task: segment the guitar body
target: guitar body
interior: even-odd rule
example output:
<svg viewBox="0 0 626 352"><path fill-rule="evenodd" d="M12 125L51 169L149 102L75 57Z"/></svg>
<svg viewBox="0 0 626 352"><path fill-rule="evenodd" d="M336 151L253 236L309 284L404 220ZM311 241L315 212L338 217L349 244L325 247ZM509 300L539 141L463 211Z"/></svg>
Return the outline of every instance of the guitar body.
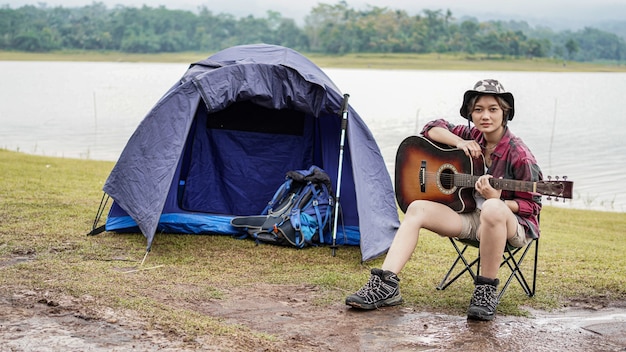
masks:
<svg viewBox="0 0 626 352"><path fill-rule="evenodd" d="M410 203L416 200L429 200L444 204L459 213L473 211L476 206L473 195L475 183L484 172L484 158L473 159L469 157L461 150L432 142L422 136L412 136L405 139L399 146L396 157L395 172L395 190L397 202L401 210L405 213ZM516 192L527 192L556 198L571 199L573 194L573 182L556 176L554 181L549 175L547 181L541 180L531 181L497 178L490 178L489 182L493 188Z"/></svg>
<svg viewBox="0 0 626 352"><path fill-rule="evenodd" d="M455 174L467 174L477 176L484 174L484 160L481 158L472 160L461 150L433 143L424 137L418 136L410 136L401 143L397 152L395 166L395 191L398 204L401 210L405 213L411 201L420 200L429 200L444 204L457 212L467 212L475 209L475 202L473 197L474 183L470 182L464 186L455 185L454 180Z"/></svg>

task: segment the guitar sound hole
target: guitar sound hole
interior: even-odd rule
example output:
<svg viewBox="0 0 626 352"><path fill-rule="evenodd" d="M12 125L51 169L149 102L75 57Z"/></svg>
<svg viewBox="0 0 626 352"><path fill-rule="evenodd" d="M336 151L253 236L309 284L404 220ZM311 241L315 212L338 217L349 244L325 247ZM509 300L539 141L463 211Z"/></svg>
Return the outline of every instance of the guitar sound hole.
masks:
<svg viewBox="0 0 626 352"><path fill-rule="evenodd" d="M454 186L454 180L453 182L454 172L449 169L445 169L441 171L440 176L440 185L445 189L449 190L453 188Z"/></svg>

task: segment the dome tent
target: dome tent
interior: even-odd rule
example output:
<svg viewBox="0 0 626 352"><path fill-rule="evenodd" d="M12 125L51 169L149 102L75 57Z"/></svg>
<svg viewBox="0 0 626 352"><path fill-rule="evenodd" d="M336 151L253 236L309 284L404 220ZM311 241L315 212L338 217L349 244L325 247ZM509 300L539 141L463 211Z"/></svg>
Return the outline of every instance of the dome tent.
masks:
<svg viewBox="0 0 626 352"><path fill-rule="evenodd" d="M231 47L191 65L179 81L164 94L133 133L103 187L104 192L114 200L106 220L105 230L117 232L141 231L147 239L147 248L150 249L156 232L212 234L236 234L238 230L229 225L234 216L260 214L278 186L283 182L287 171L307 168L315 164L327 172L336 188L340 149L342 93L322 70L295 50L273 45L257 44ZM370 131L354 109L349 107L341 180L340 209L337 244L360 246L363 261L382 255L389 247L399 223L392 182L379 149Z"/></svg>

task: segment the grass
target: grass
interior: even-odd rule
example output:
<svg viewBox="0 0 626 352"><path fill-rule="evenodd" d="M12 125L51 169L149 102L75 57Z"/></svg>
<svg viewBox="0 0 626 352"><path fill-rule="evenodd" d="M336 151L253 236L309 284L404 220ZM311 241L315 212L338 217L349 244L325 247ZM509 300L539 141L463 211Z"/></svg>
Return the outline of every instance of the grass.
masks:
<svg viewBox="0 0 626 352"><path fill-rule="evenodd" d="M626 65L618 63L584 63L545 58L512 58L490 57L483 55L455 54L369 53L358 53L342 55L324 55L313 53L302 53L320 67L375 69L461 70L496 71L575 72L626 72ZM107 51L62 51L46 53L32 53L8 51L0 51L0 60L5 61L76 61L163 62L188 63L194 62L204 59L214 53L208 52L194 52L143 54L136 54Z"/></svg>
<svg viewBox="0 0 626 352"><path fill-rule="evenodd" d="M227 324L216 318L198 313L194 308L199 302L224 299L224 288L244 290L252 283L314 285L322 292L314 303L323 306L340 302L364 283L370 268L381 265L382 258L361 264L359 248L341 247L334 258L327 246L300 250L267 245L257 246L251 240L239 240L224 236L158 234L143 269L137 270L145 252L145 239L142 235L105 233L88 237L102 193L102 186L114 164L107 162L34 156L0 149L0 167L3 171L0 187L0 292L8 293L26 290L93 298L93 304L136 312L153 326L192 335L209 331L216 336L241 335L242 327ZM624 238L626 214L545 207L543 211L537 296L529 299L516 284L510 287L498 309L502 314L525 315L525 307L550 310L561 307L572 299L626 300L626 242ZM453 250L447 241L433 234L424 234L413 257L401 275L405 307L464 315L472 282L465 277L444 291L436 291L435 287L453 258ZM31 259L8 265L1 264L17 256ZM272 340L269 336L252 333L250 339ZM165 303L165 299L180 303L174 306Z"/></svg>

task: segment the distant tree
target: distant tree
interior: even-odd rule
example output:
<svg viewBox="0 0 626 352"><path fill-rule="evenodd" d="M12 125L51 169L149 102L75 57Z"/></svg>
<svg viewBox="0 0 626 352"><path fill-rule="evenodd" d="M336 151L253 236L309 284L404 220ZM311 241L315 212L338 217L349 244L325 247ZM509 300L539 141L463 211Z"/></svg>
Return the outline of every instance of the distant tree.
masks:
<svg viewBox="0 0 626 352"><path fill-rule="evenodd" d="M194 50L214 51L235 45L261 42L282 45L302 51L335 54L362 52L382 52L443 53L447 52L482 53L491 56L564 57L566 52L570 60L624 60L626 53L624 38L595 28L586 28L577 32L565 31L555 32L545 27L532 27L523 21L494 21L480 22L474 19L455 20L450 10L423 10L419 15L409 16L405 11L369 5L365 10L354 10L345 0L332 4L318 3L305 18L305 24L301 29L293 19L285 18L277 11L268 11L265 18L250 16L236 18L230 14L215 15L204 5L196 13L159 7L143 6L139 8L119 5L109 9L101 2L75 8L49 7L42 3L37 6L28 5L15 9L0 6L0 50L45 51L62 49L107 50L148 53Z"/></svg>
<svg viewBox="0 0 626 352"><path fill-rule="evenodd" d="M16 50L24 51L29 52L37 52L44 51L40 38L38 33L32 32L22 32L14 37L11 43L12 48Z"/></svg>
<svg viewBox="0 0 626 352"><path fill-rule="evenodd" d="M522 55L522 48L527 39L525 35L520 31L504 31L499 34L498 39L501 42L506 54L518 57Z"/></svg>
<svg viewBox="0 0 626 352"><path fill-rule="evenodd" d="M552 52L553 57L558 58L566 58L565 51L567 50L561 45L556 45L558 46L554 46Z"/></svg>
<svg viewBox="0 0 626 352"><path fill-rule="evenodd" d="M547 53L550 48L550 42L546 40L531 39L527 41L524 46L525 48L525 55L528 57L546 57Z"/></svg>
<svg viewBox="0 0 626 352"><path fill-rule="evenodd" d="M200 9L198 19L196 23L193 36L196 50L209 50L213 51L218 50L237 44L234 40L237 29L237 21L234 16L227 14L214 15L204 6Z"/></svg>
<svg viewBox="0 0 626 352"><path fill-rule="evenodd" d="M267 39L267 43L280 45L292 48L298 50L308 50L308 39L304 33L304 31L297 26L294 20L282 17L281 13L274 11L267 11L267 18L265 19L270 32L270 38Z"/></svg>
<svg viewBox="0 0 626 352"><path fill-rule="evenodd" d="M477 47L480 52L486 53L489 58L492 55L504 55L505 51L505 47L504 43L500 40L498 32L493 31L481 36L480 36L477 43Z"/></svg>
<svg viewBox="0 0 626 352"><path fill-rule="evenodd" d="M425 17L427 32L427 45L426 50L429 51L435 51L433 50L441 51L441 42L446 43L448 40L448 29L445 24L446 22L441 10L423 10Z"/></svg>
<svg viewBox="0 0 626 352"><path fill-rule="evenodd" d="M601 59L602 60L621 60L626 57L626 45L623 39L614 34L605 32L592 28L585 28L581 31L579 31L576 39L584 56L584 60L588 61Z"/></svg>
<svg viewBox="0 0 626 352"><path fill-rule="evenodd" d="M334 5L318 3L305 18L305 33L309 38L310 50L317 52L340 53L345 50L343 47L346 41L347 24L350 19L350 12L347 3L343 0Z"/></svg>
<svg viewBox="0 0 626 352"><path fill-rule="evenodd" d="M572 59L576 53L580 50L580 48L578 44L575 40L571 39L570 39L566 42L565 47L566 51L567 50L569 60L570 59Z"/></svg>
<svg viewBox="0 0 626 352"><path fill-rule="evenodd" d="M467 20L462 22L459 28L459 37L457 41L459 44L458 51L464 51L473 54L477 50L476 46L478 42L478 33L480 29L479 23L476 21L471 21Z"/></svg>

